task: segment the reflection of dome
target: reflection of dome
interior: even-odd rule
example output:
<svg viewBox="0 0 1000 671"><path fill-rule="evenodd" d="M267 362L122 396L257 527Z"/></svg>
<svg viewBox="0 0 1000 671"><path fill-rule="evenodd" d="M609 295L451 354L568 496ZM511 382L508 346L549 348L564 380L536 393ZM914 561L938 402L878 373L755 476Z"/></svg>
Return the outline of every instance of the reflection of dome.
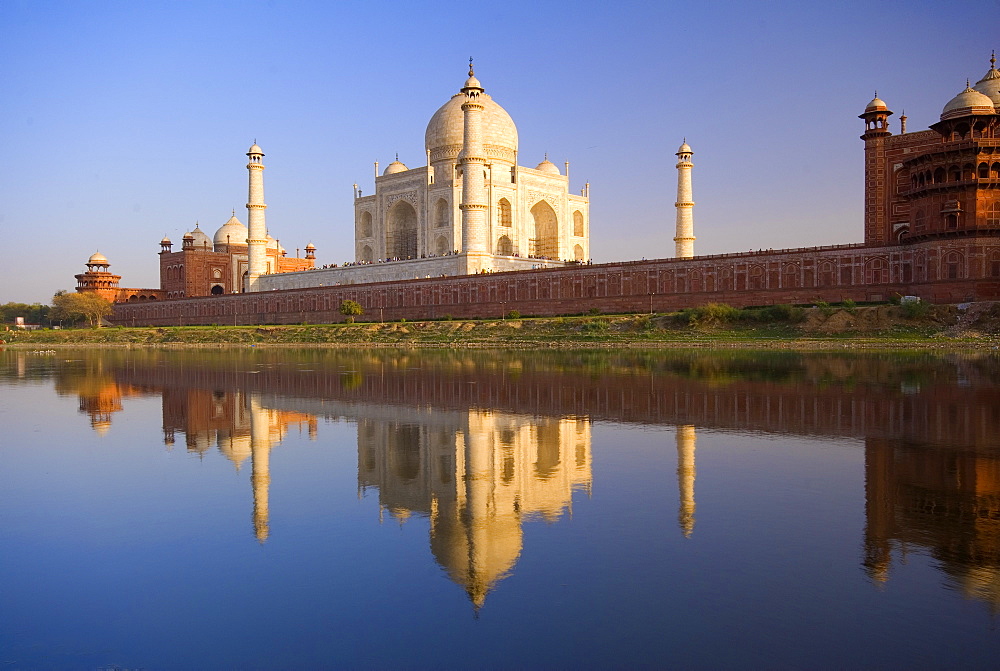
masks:
<svg viewBox="0 0 1000 671"><path fill-rule="evenodd" d="M551 162L547 158L536 166L536 170L549 174L554 175L559 175L561 174L557 166Z"/></svg>
<svg viewBox="0 0 1000 671"><path fill-rule="evenodd" d="M992 99L988 96L967 86L964 90L952 99L944 108L941 115L941 120L970 115L995 114L996 112Z"/></svg>
<svg viewBox="0 0 1000 671"><path fill-rule="evenodd" d="M88 260L87 265L109 265L108 261L104 255L99 252L95 252Z"/></svg>
<svg viewBox="0 0 1000 671"><path fill-rule="evenodd" d="M461 107L467 97L460 93L455 95L434 113L427 126L425 134L425 147L432 152L432 161L457 156L464 139L464 117ZM517 128L509 114L487 94L483 93L476 99L484 106L483 115L483 143L488 156L513 162L513 154L518 148Z"/></svg>
<svg viewBox="0 0 1000 671"><path fill-rule="evenodd" d="M448 573L451 579L463 587L476 609L482 608L490 590L501 580L508 576L519 558L522 546L522 532L520 522L516 513L511 512L504 514L490 515L484 519L475 519L470 523L464 522L456 515L436 515L432 524L431 548L436 560Z"/></svg>
<svg viewBox="0 0 1000 671"><path fill-rule="evenodd" d="M386 167L382 175L388 175L406 171L409 169L404 164L396 159Z"/></svg>
<svg viewBox="0 0 1000 671"><path fill-rule="evenodd" d="M243 225L234 215L216 231L214 238L214 244L219 245L232 244L243 245L247 244L247 239L249 235L247 227Z"/></svg>

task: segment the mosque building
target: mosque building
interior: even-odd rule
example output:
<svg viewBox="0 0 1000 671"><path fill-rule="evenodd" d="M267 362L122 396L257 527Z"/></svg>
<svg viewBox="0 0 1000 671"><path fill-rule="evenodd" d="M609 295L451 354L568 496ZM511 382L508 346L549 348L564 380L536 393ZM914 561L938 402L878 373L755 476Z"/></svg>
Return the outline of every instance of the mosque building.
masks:
<svg viewBox="0 0 1000 671"><path fill-rule="evenodd" d="M945 105L938 121L927 130L907 133L905 112L900 118L900 134L894 136L888 129L888 117L893 114L877 94L859 117L865 121L865 133L860 137L865 143L865 244L876 245L962 237L988 230L1000 231L1000 148L996 145L1000 137L1000 76L994 54L990 60L990 70L973 86L968 85ZM956 257L949 265L948 273L955 275L959 261Z"/></svg>

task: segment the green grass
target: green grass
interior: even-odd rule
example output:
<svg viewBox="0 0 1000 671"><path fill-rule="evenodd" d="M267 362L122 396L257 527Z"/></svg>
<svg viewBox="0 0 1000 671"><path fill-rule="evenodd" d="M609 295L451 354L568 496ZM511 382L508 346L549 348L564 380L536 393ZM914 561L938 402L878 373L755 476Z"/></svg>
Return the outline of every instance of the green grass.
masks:
<svg viewBox="0 0 1000 671"><path fill-rule="evenodd" d="M806 332L801 324L811 315L829 317L832 306L826 304L811 308L784 305L738 309L720 303L663 315L586 315L549 318L489 319L480 320L449 318L431 321L370 322L273 326L237 326L119 327L0 332L0 338L13 344L44 345L174 346L276 345L485 347L682 346L702 347L707 346L735 347L754 343L784 347L840 347L849 341L870 346L888 345L942 346L948 344L986 344L968 339L941 338L942 325L929 323L925 314L900 314L901 318L877 333L846 330L830 333ZM855 314L873 308L848 306Z"/></svg>

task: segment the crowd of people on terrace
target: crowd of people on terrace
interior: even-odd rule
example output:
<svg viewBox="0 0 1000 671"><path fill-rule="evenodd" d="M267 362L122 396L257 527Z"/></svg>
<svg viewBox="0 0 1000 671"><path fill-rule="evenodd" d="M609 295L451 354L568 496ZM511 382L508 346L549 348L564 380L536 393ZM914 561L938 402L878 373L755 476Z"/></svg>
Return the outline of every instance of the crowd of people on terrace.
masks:
<svg viewBox="0 0 1000 671"><path fill-rule="evenodd" d="M369 261L346 261L341 264L333 263L306 269L308 270L331 269L335 268L361 266L388 263L408 260L447 257L461 254L461 250L454 250L441 254L422 254L418 257L406 256L408 257L390 257ZM555 261L552 257L530 254L523 257L529 259L536 260ZM585 264L590 265L592 261L585 262L573 259L567 259L562 262L569 264ZM514 253L506 256L514 258L521 258L520 253Z"/></svg>

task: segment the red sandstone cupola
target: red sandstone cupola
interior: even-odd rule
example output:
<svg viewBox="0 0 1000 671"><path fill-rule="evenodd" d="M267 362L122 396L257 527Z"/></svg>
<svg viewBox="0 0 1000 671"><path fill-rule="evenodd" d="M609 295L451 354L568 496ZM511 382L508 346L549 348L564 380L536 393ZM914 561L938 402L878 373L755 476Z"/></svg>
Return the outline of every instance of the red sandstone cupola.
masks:
<svg viewBox="0 0 1000 671"><path fill-rule="evenodd" d="M865 134L861 136L861 139L866 140L876 137L883 137L891 135L888 129L888 117L894 113L887 108L885 102L879 98L876 91L875 97L867 104L864 112L858 117L865 120L866 126Z"/></svg>

